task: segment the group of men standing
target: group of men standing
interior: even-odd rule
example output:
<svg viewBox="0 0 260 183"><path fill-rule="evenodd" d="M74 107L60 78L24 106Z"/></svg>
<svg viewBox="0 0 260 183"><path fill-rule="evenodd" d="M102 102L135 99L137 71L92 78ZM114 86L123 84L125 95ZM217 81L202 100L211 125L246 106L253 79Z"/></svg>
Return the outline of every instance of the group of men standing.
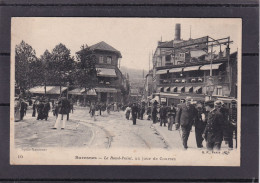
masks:
<svg viewBox="0 0 260 183"><path fill-rule="evenodd" d="M130 120L130 115L133 121L133 125L136 125L136 119L144 120L142 119L144 119L145 109L145 104L143 103L139 104L136 103L130 104L126 107L125 111L126 119Z"/></svg>
<svg viewBox="0 0 260 183"><path fill-rule="evenodd" d="M182 138L183 146L186 150L188 147L187 143L188 141L189 135L193 125L195 126L195 133L197 145L198 149L203 147L202 143L205 138L206 141L206 146L208 150L220 150L224 135L225 134L227 141L229 145L229 148L233 148L233 132L235 128L235 124L231 124L231 122L228 118L228 113L223 102L219 100L215 102L211 100L204 103L202 102L197 102L196 106L191 104L191 98L186 98L186 102L182 104L178 105L177 109L176 118L176 127L177 129L181 128L182 134Z"/></svg>
<svg viewBox="0 0 260 183"><path fill-rule="evenodd" d="M187 97L184 103L177 104L177 108L172 104L168 107L164 102L158 109L158 102L154 101L152 108L147 109L147 114L151 116L154 124L159 120L160 122L160 126L168 126L168 130L172 131L173 126L175 123L175 129L180 131L183 146L186 150L188 147L188 142L189 136L193 125L195 128L195 132L196 144L198 148L203 148L203 142L205 139L207 149L211 150L213 149L220 150L223 139L228 143L229 148L232 149L233 147L233 133L236 128L236 124L232 122L229 118L229 114L228 110L223 102L219 100L215 101L210 100L205 102L201 101L194 102L191 97ZM129 115L132 114L133 125L136 125L136 120L140 111L140 109L136 103L134 103L126 108L126 118L129 119Z"/></svg>

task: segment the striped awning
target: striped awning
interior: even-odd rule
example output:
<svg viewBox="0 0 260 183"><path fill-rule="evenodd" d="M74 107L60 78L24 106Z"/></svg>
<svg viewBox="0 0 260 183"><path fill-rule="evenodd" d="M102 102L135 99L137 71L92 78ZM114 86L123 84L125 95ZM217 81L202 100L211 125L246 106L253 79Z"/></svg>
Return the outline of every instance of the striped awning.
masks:
<svg viewBox="0 0 260 183"><path fill-rule="evenodd" d="M170 91L172 92L176 92L175 91L177 92L177 88L176 85L175 87L171 87Z"/></svg>
<svg viewBox="0 0 260 183"><path fill-rule="evenodd" d="M110 77L117 77L115 70L116 69L104 68L96 68L97 72L97 76Z"/></svg>
<svg viewBox="0 0 260 183"><path fill-rule="evenodd" d="M180 92L184 89L184 86L179 86L181 87L177 87L177 91Z"/></svg>
<svg viewBox="0 0 260 183"><path fill-rule="evenodd" d="M68 94L75 95L82 95L82 92L86 91L85 90L85 88L76 88L74 89L69 91Z"/></svg>
<svg viewBox="0 0 260 183"><path fill-rule="evenodd" d="M219 69L219 66L223 63L217 63L219 64L214 64L205 65L200 68L200 70L210 70L211 69L211 65L212 65L212 70Z"/></svg>
<svg viewBox="0 0 260 183"><path fill-rule="evenodd" d="M186 86L185 88L185 92L189 92L192 88L192 86Z"/></svg>
<svg viewBox="0 0 260 183"><path fill-rule="evenodd" d="M166 92L170 91L170 87L165 87L164 90L164 92Z"/></svg>
<svg viewBox="0 0 260 183"><path fill-rule="evenodd" d="M178 68L173 68L169 70L170 73L181 72L182 72L183 67L182 69L182 67Z"/></svg>
<svg viewBox="0 0 260 183"><path fill-rule="evenodd" d="M160 70L156 71L156 74L166 74L168 69L162 69L164 70Z"/></svg>
<svg viewBox="0 0 260 183"><path fill-rule="evenodd" d="M194 66L186 67L184 68L184 72L187 71L191 71L200 70L198 69L202 66L200 65L198 66Z"/></svg>

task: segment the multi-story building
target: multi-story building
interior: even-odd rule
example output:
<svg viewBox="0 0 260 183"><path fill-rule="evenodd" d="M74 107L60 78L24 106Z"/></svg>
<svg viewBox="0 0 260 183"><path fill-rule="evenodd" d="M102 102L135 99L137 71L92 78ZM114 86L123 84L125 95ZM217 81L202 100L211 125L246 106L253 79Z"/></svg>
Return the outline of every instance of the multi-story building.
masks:
<svg viewBox="0 0 260 183"><path fill-rule="evenodd" d="M209 37L208 36L196 39L190 39L186 41L180 39L180 26L177 24L175 32L178 33L174 40L167 42L159 42L155 53L153 57L153 96L159 96L161 101L167 102L167 104L173 103L178 104L180 100L186 98L186 96L190 96L196 100L204 100L208 98L236 98L237 88L237 52L230 54L229 44L232 42L227 38L216 40ZM209 50L215 48L216 46L220 48L219 54L214 54L214 52ZM221 45L226 47L224 52L221 50Z"/></svg>
<svg viewBox="0 0 260 183"><path fill-rule="evenodd" d="M145 77L144 87L143 94L143 98L145 102L146 100L146 103L151 95L152 95L153 91L153 72L151 69Z"/></svg>
<svg viewBox="0 0 260 183"><path fill-rule="evenodd" d="M108 44L103 41L102 41L87 48L88 51L96 57L96 65L95 65L97 73L96 78L97 76L97 83L94 84L94 89L97 95L97 101L106 103L117 102L123 102L122 91L126 89L126 82L125 78L119 69L119 63L122 56L120 52ZM73 91L69 92L73 94Z"/></svg>

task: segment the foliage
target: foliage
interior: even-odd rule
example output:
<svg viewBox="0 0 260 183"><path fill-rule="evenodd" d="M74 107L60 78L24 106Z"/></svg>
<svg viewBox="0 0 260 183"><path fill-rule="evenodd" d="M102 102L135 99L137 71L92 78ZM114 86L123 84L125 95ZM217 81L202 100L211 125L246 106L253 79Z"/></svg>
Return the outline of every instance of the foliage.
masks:
<svg viewBox="0 0 260 183"><path fill-rule="evenodd" d="M96 72L96 57L92 51L88 48L85 48L83 46L79 52L77 52L77 57L76 57L78 62L77 63L74 72L75 73L74 76L76 82L75 84L86 89L90 89L94 87L97 81Z"/></svg>
<svg viewBox="0 0 260 183"><path fill-rule="evenodd" d="M23 41L18 45L16 45L15 50L15 76L17 87L19 87L21 89L26 89L35 84L33 82L32 84L30 80L34 75L34 69L38 70L40 66L39 67L39 63L36 63L37 59L35 51L31 46ZM39 82L39 78L34 78L34 82Z"/></svg>

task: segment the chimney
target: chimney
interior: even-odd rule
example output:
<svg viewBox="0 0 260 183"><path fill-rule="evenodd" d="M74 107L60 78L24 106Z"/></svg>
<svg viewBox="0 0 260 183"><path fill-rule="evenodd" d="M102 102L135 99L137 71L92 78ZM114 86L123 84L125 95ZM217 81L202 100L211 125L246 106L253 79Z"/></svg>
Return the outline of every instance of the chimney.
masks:
<svg viewBox="0 0 260 183"><path fill-rule="evenodd" d="M181 34L181 24L175 24L175 36L174 40L180 40Z"/></svg>

